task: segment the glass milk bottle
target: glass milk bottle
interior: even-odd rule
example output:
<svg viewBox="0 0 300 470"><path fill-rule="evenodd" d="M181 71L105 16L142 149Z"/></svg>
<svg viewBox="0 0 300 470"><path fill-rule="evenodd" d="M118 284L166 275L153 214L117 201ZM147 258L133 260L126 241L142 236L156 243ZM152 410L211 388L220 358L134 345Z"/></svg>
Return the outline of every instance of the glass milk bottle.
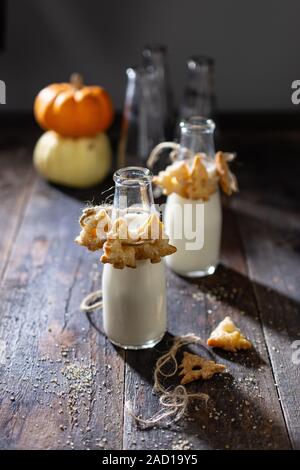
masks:
<svg viewBox="0 0 300 470"><path fill-rule="evenodd" d="M136 268L126 267L122 269L116 269L110 264L104 264L102 279L103 303L103 322L105 332L111 342L125 349L138 349L151 348L161 340L165 333L167 320L166 305L166 290L165 267L163 261L153 264L147 259L138 261ZM112 218L124 217L127 221L129 234L134 234L148 219L153 210L154 205L152 190L152 174L148 169L137 167L127 167L114 173L115 189L113 213Z"/></svg>
<svg viewBox="0 0 300 470"><path fill-rule="evenodd" d="M167 265L178 274L189 277L198 277L213 274L219 261L222 219L221 202L217 183L216 190L207 201L190 199L185 198L175 193L170 194L167 199L164 218L166 232L170 239L170 243L177 248L177 252L166 259ZM200 117L194 117L181 123L181 137L177 160L185 160L191 166L196 153L204 154L203 162L209 175L214 177L216 173L214 158L215 157L214 134L215 125L212 120Z"/></svg>

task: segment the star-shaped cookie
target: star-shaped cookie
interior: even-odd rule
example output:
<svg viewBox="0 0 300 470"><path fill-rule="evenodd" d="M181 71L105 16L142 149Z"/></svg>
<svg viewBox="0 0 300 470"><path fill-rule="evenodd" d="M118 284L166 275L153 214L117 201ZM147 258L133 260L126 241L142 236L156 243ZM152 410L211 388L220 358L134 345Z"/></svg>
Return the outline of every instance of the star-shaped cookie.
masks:
<svg viewBox="0 0 300 470"><path fill-rule="evenodd" d="M179 376L183 376L181 380L181 384L186 384L199 379L207 380L211 378L214 374L223 372L225 370L225 366L220 364L215 363L214 361L203 358L197 355L186 352L184 352L184 356L182 362L179 367L182 369L179 374Z"/></svg>
<svg viewBox="0 0 300 470"><path fill-rule="evenodd" d="M207 341L208 346L221 348L225 350L234 352L238 350L245 349L250 349L252 346L251 342L245 337L237 327L229 316L226 316L212 332L210 336Z"/></svg>

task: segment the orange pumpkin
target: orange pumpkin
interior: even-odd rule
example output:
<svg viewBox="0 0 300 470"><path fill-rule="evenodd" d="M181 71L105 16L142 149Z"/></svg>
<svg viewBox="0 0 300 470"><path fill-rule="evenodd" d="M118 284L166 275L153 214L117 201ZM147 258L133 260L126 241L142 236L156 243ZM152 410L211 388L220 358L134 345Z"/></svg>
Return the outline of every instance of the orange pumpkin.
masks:
<svg viewBox="0 0 300 470"><path fill-rule="evenodd" d="M112 103L108 93L102 88L98 86L84 86L81 75L73 74L69 83L52 84L40 91L35 100L34 107L35 118L42 128L55 131L62 136L71 137L84 137L93 136L107 129L112 122L114 115Z"/></svg>

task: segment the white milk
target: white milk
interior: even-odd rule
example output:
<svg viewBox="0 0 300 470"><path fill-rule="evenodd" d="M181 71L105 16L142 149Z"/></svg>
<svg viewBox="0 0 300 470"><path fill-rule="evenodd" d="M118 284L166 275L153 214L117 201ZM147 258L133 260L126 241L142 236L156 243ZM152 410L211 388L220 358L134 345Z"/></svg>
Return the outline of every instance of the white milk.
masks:
<svg viewBox="0 0 300 470"><path fill-rule="evenodd" d="M165 269L163 261L152 265L148 258L147 260L137 261L137 268L132 268L116 269L110 264L104 265L102 279L103 301L103 314L104 330L109 339L114 343L125 348L134 349L145 348L154 346L163 336L166 330L167 315L166 310L166 288Z"/></svg>
<svg viewBox="0 0 300 470"><path fill-rule="evenodd" d="M148 221L150 215L149 212L148 212L141 210L137 213L135 208L128 210L122 217L126 220L128 228L128 235L134 239L136 238L138 230L142 226Z"/></svg>
<svg viewBox="0 0 300 470"><path fill-rule="evenodd" d="M166 258L167 265L178 274L191 277L207 275L213 273L219 260L222 218L221 204L219 190L217 190L206 203L199 200L186 199L174 193L168 196L165 210L164 219L166 232L170 239L170 243L177 248L177 252ZM197 231L198 244L203 244L202 248L193 249L193 251L186 246L197 239L188 239L190 231ZM184 206L190 204L190 212L184 211ZM196 213L198 205L198 217L196 220ZM181 234L180 238L177 237Z"/></svg>
<svg viewBox="0 0 300 470"><path fill-rule="evenodd" d="M148 260L137 261L137 268L131 268L117 269L107 263L103 269L102 281L103 301L103 317L105 333L112 342L125 348L140 349L154 346L162 337L166 330L167 315L166 310L166 290L165 267L163 261L153 264ZM130 236L134 236L136 232L149 218L149 213L142 211L138 213L134 212L123 215L127 222Z"/></svg>

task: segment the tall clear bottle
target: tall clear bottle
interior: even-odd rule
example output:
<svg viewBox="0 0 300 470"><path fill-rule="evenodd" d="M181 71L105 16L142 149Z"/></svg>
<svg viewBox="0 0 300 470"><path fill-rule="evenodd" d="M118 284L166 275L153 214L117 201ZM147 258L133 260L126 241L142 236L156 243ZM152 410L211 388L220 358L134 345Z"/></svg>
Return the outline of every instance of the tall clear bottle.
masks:
<svg viewBox="0 0 300 470"><path fill-rule="evenodd" d="M130 165L144 164L146 161L152 148L160 142L165 141L164 121L164 100L162 97L162 90L156 71L139 66L138 68L128 68L126 72L127 74L127 84L119 144L118 151L118 167L122 167Z"/></svg>
<svg viewBox="0 0 300 470"><path fill-rule="evenodd" d="M170 243L178 249L171 257L166 258L166 263L178 274L189 277L198 277L213 274L219 261L222 220L221 200L217 183L215 184L216 189L206 201L185 198L175 193L170 194L167 199L164 218L166 231L170 239ZM203 162L209 175L213 181L217 181L216 169L214 159L215 154L214 139L215 124L212 120L200 117L194 117L181 123L181 130L180 147L177 155L178 160L185 160L191 166L195 155L199 153L203 155Z"/></svg>
<svg viewBox="0 0 300 470"><path fill-rule="evenodd" d="M187 80L179 112L179 121L188 119L193 116L203 116L207 118L213 118L215 114L215 108L216 104L214 78L214 62L212 58L204 56L193 56L188 59L187 64Z"/></svg>
<svg viewBox="0 0 300 470"><path fill-rule="evenodd" d="M167 315L166 306L166 284L164 262L151 264L150 259L137 261L137 268L116 269L110 264L104 264L102 279L103 301L103 318L104 330L111 342L125 349L142 349L152 347L159 342L164 335L166 330ZM154 209L152 189L152 175L148 169L139 167L127 167L114 173L115 190L113 212L113 218L124 217L127 221L130 235L133 235L146 221Z"/></svg>
<svg viewBox="0 0 300 470"><path fill-rule="evenodd" d="M174 122L174 115L173 96L170 81L170 77L168 61L168 54L166 46L159 44L154 44L145 46L142 53L143 65L147 70L153 71L157 76L161 91L162 109L162 116L165 136L167 140L171 139L172 137Z"/></svg>

